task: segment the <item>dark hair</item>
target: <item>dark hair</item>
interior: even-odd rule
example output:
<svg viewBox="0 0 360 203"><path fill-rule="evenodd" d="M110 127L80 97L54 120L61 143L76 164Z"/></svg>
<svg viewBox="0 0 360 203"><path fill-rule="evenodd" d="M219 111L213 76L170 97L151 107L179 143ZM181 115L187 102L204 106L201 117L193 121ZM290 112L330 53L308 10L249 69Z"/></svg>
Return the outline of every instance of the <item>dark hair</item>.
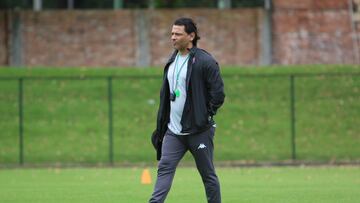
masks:
<svg viewBox="0 0 360 203"><path fill-rule="evenodd" d="M200 36L198 34L198 30L196 25L192 19L190 18L178 18L174 23L174 25L183 26L185 27L185 32L188 34L195 33L195 36L192 42L193 46L197 46L197 41L200 40Z"/></svg>

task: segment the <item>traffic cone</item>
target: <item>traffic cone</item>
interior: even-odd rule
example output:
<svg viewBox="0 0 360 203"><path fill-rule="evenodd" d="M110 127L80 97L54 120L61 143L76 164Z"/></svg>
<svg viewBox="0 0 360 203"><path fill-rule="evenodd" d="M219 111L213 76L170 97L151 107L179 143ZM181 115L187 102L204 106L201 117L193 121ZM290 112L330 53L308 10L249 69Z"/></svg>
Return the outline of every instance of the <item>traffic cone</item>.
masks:
<svg viewBox="0 0 360 203"><path fill-rule="evenodd" d="M142 173L141 180L141 184L151 184L151 176L149 170L150 169L144 169Z"/></svg>

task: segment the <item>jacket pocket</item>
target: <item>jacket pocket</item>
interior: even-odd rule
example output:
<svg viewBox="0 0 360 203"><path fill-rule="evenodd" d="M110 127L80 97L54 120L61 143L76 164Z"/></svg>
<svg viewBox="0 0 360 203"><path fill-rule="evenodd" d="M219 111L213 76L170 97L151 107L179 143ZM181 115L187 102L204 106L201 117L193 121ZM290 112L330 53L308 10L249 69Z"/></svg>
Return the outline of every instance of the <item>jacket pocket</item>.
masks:
<svg viewBox="0 0 360 203"><path fill-rule="evenodd" d="M195 120L195 123L197 127L202 128L208 124L209 122L209 116L210 116L205 106L197 106L200 108L195 112L194 116Z"/></svg>

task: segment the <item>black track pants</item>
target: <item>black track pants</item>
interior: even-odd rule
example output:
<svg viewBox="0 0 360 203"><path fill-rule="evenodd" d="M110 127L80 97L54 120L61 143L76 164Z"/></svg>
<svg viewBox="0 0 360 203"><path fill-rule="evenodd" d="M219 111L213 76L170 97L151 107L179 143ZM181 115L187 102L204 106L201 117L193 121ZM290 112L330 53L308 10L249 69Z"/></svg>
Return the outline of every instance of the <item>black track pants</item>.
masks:
<svg viewBox="0 0 360 203"><path fill-rule="evenodd" d="M162 155L158 165L157 179L153 193L149 203L163 203L171 187L176 168L179 162L188 150L191 152L195 160L197 168L202 178L205 187L208 203L221 203L220 186L213 163L213 152L214 148L213 141L215 130L214 126L204 132L196 135L175 135L168 129L163 140L162 151Z"/></svg>

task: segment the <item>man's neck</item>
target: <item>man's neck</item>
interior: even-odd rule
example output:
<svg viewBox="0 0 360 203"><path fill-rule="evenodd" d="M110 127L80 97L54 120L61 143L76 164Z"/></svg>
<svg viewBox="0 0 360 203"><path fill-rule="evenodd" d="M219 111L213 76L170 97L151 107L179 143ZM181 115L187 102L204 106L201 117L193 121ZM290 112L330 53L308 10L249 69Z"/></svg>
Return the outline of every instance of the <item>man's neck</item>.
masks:
<svg viewBox="0 0 360 203"><path fill-rule="evenodd" d="M180 55L184 56L188 54L191 48L193 47L192 44L190 45L186 48L181 50L178 50Z"/></svg>

